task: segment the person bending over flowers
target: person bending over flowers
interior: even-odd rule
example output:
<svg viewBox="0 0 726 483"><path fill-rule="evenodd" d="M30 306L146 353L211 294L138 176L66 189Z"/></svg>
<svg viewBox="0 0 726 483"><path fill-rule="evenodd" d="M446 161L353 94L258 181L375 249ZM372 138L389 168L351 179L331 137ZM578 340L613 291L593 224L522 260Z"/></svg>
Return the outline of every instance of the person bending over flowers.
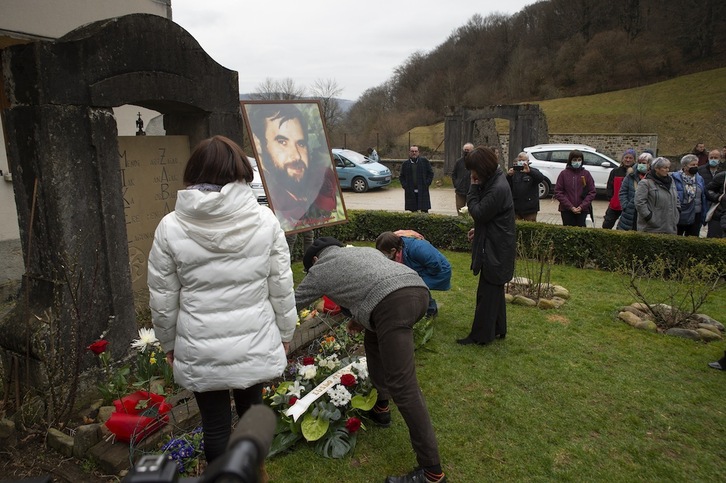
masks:
<svg viewBox="0 0 726 483"><path fill-rule="evenodd" d="M442 471L436 438L427 408L417 380L415 367L413 325L425 316L429 299L428 287L416 272L402 264L389 260L375 248L363 247L345 247L335 238L323 237L315 240L304 256L303 265L307 274L295 291L296 307L303 308L325 295L337 304L348 309L356 321L349 324L350 331L363 329L368 371L372 382L378 393L378 400L369 415L374 422L387 427L391 422L388 400L393 399L408 427L411 443L417 458L419 468L403 476L388 476L386 483L411 483L446 482L446 477Z"/></svg>

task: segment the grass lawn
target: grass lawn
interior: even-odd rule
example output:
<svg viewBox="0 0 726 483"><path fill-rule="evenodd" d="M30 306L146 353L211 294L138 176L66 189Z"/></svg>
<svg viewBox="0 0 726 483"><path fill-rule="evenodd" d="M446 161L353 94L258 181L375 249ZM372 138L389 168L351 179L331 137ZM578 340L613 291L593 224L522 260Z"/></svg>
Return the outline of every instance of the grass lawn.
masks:
<svg viewBox="0 0 726 483"><path fill-rule="evenodd" d="M443 466L450 482L509 481L606 481L610 482L659 481L716 482L726 478L726 373L708 368L706 363L722 357L726 342L706 344L635 330L615 318L619 307L632 302L622 277L608 272L554 266L552 281L569 289L574 298L557 311L508 305L508 337L485 347L459 346L454 340L469 333L477 281L468 269L470 259L467 253L445 252L455 270L450 291L433 293L440 307L433 339L416 353L418 376L437 434ZM415 464L405 424L395 408L390 429L371 427L360 434L354 455L338 460L320 458L306 444L298 444L291 453L268 460L267 469L273 482L382 482L386 475L407 473ZM722 286L700 310L726 323L726 287ZM299 261L294 267L296 282L303 278Z"/></svg>

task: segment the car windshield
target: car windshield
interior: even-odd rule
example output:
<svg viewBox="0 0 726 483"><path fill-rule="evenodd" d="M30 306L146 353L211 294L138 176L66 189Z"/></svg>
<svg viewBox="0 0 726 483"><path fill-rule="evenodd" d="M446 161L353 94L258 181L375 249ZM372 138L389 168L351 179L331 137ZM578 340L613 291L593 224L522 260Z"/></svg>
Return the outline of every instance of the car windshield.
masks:
<svg viewBox="0 0 726 483"><path fill-rule="evenodd" d="M361 154L354 151L346 150L340 153L340 154L346 158L356 163L360 164L364 164L369 162L367 158L366 158Z"/></svg>

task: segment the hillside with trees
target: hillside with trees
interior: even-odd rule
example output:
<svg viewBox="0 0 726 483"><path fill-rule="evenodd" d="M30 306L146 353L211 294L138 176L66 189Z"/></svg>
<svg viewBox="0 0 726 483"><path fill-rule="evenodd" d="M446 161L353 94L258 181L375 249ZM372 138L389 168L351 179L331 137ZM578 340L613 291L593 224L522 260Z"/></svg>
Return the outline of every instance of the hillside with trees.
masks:
<svg viewBox="0 0 726 483"><path fill-rule="evenodd" d="M602 2L598 0L546 0L532 4L512 16L495 14L484 17L476 14L463 26L453 31L446 41L430 52L416 52L395 69L393 76L385 83L367 90L349 112L339 133L347 133L348 145L365 146L378 143L380 150L392 152L397 149L396 137L416 126L433 124L442 120L449 106L480 106L509 103L532 102L597 94L640 87L685 75L726 66L726 3L722 0L622 0L615 2ZM712 122L695 112L693 122ZM642 98L641 112L649 100ZM690 87L699 89L697 79Z"/></svg>

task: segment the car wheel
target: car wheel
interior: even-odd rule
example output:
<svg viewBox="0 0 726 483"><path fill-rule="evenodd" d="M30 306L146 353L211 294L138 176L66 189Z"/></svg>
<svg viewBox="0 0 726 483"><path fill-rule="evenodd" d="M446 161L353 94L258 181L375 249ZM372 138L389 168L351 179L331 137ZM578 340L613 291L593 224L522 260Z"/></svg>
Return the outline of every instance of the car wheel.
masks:
<svg viewBox="0 0 726 483"><path fill-rule="evenodd" d="M538 184L539 199L543 199L549 196L551 188L549 183L546 179L542 181Z"/></svg>
<svg viewBox="0 0 726 483"><path fill-rule="evenodd" d="M363 193L367 191L368 189L368 185L366 180L362 177L356 177L352 180L351 185L353 190L357 193Z"/></svg>

